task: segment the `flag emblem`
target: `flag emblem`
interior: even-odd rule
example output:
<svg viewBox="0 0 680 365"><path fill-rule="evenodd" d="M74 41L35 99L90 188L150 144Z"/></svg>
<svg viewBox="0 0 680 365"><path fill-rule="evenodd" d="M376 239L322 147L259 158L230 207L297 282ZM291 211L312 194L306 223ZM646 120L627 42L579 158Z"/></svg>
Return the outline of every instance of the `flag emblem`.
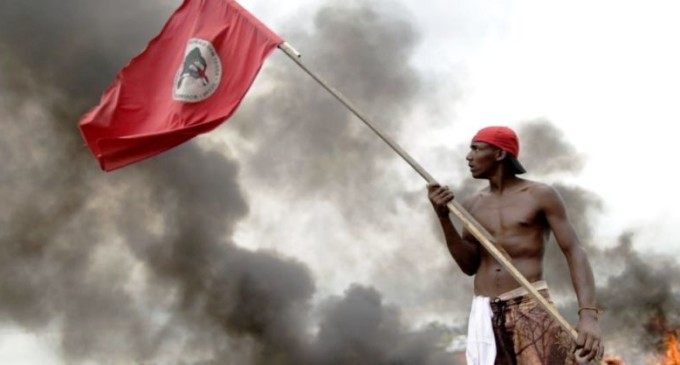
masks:
<svg viewBox="0 0 680 365"><path fill-rule="evenodd" d="M219 57L212 44L205 40L196 38L192 38L187 42L184 59L179 66L174 80L173 95L174 100L189 102L199 102L211 96L217 88L220 82L222 74L222 67Z"/></svg>

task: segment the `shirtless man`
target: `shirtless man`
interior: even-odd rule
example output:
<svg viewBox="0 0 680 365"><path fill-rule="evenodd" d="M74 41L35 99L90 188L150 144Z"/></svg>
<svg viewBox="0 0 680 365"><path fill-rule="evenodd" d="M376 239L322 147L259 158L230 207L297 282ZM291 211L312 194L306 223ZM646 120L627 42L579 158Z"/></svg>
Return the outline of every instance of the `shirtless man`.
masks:
<svg viewBox="0 0 680 365"><path fill-rule="evenodd" d="M520 178L515 175L526 172L518 160L519 144L516 134L508 127L487 127L479 131L472 140L470 151L466 157L473 178L488 180L489 186L462 204L509 255L518 271L548 299L549 295L543 277L543 258L549 234L553 233L560 248L566 258L579 305L578 339L575 344L566 331L561 328L496 260L486 252L469 232L458 233L451 222L446 204L455 196L448 188L433 184L428 185L428 196L439 218L450 254L465 274L474 276L474 289L475 293L468 331L468 365L488 363L492 364L549 365L574 364L574 350L579 357L591 360L601 358L604 350L601 341L592 270L585 252L567 216L564 204L558 192L549 185ZM485 331L492 344L487 349L492 355L490 360L484 360L489 354L480 354L478 345L489 342L483 338ZM490 317L489 324L472 323Z"/></svg>

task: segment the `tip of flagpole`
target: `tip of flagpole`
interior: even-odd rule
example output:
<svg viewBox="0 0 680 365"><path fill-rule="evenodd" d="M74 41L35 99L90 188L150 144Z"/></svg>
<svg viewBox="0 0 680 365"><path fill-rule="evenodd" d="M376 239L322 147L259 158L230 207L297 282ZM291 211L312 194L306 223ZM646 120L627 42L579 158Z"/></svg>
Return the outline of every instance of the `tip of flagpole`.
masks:
<svg viewBox="0 0 680 365"><path fill-rule="evenodd" d="M301 58L301 54L293 47L287 42L284 41L284 42L279 45L279 48L288 54L297 58Z"/></svg>

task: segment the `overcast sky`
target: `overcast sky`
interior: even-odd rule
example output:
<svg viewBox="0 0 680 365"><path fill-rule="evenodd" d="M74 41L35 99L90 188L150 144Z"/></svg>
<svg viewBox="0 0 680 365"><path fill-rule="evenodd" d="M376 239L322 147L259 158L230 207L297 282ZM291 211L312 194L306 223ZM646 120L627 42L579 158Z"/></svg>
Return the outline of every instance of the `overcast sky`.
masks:
<svg viewBox="0 0 680 365"><path fill-rule="evenodd" d="M112 173L103 173L78 138L77 120L98 98L117 72L154 36L179 2L172 0L106 2L80 0L67 5L35 0L0 4L0 60L7 71L0 75L0 110L5 115L0 148L7 162L0 169L3 195L0 303L0 361L9 364L219 364L230 361L241 364L323 362L324 354L361 353L364 361L379 363L457 364L449 344L461 338L471 297L471 279L461 274L446 252L420 177L281 52L272 53L236 114L220 128L164 155ZM680 52L677 47L679 5L669 1L490 1L456 0L388 1L244 1L239 2L299 50L307 64L353 101L440 182L450 185L461 198L485 186L469 178L464 159L470 137L484 125L507 125L518 130L522 145L519 157L529 171L526 177L555 184L564 196L572 218L593 261L600 298L611 314L602 319L611 350L635 364L655 351L642 318L659 314L677 320L680 242L674 168L675 125L680 119ZM549 251L547 277L567 318L573 321L573 296L560 254ZM639 296L623 307L616 304L634 293ZM357 337L369 350L351 347ZM395 346L383 348L386 337Z"/></svg>

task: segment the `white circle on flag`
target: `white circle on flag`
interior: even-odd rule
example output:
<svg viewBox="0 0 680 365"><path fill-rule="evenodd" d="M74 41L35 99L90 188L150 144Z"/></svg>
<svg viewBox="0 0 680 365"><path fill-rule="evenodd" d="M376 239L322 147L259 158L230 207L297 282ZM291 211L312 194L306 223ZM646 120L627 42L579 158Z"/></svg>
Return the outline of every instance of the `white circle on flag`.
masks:
<svg viewBox="0 0 680 365"><path fill-rule="evenodd" d="M173 100L189 102L198 102L204 100L212 95L217 88L220 82L222 74L222 67L219 56L210 42L202 39L194 38L190 38L187 44L183 60L179 66L174 79L173 92Z"/></svg>

